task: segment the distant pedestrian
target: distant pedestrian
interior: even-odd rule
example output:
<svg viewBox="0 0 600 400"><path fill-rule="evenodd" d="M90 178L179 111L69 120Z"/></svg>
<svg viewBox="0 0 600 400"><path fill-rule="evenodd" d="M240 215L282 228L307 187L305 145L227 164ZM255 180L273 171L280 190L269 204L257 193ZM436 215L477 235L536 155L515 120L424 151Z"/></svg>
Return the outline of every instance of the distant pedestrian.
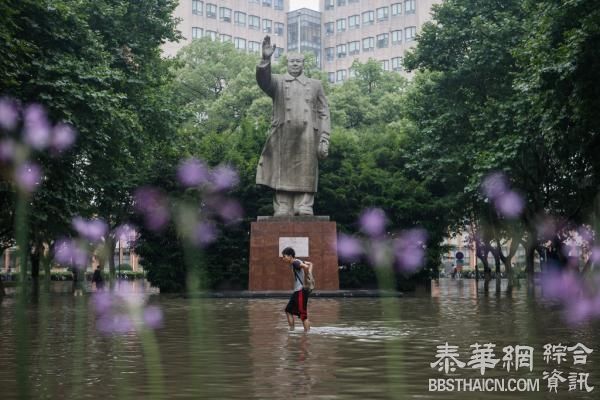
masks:
<svg viewBox="0 0 600 400"><path fill-rule="evenodd" d="M301 320L306 333L310 330L310 323L308 319L308 308L307 310L309 293L304 287L304 283L305 271L308 271L310 267L310 263L295 258L295 251L292 247L287 247L282 251L283 261L286 262L291 267L294 275L294 290L286 307L285 311L290 331L294 331L294 316L298 316Z"/></svg>
<svg viewBox="0 0 600 400"><path fill-rule="evenodd" d="M102 290L104 285L104 282L100 266L97 266L97 267L93 274L92 281L92 282L96 284L96 290Z"/></svg>

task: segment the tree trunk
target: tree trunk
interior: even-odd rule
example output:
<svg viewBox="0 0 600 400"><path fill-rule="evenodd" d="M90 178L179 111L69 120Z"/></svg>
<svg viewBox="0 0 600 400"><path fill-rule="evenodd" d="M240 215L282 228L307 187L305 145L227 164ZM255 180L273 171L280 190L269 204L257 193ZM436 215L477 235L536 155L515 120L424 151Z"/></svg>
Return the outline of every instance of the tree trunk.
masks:
<svg viewBox="0 0 600 400"><path fill-rule="evenodd" d="M107 248L107 253L109 268L109 272L110 280L113 281L115 277L116 272L115 261L114 263L115 250L115 246L116 242L114 237L110 235L108 235L106 244Z"/></svg>
<svg viewBox="0 0 600 400"><path fill-rule="evenodd" d="M535 239L528 239L526 246L526 271L528 284L533 288L534 278L534 265L536 245Z"/></svg>

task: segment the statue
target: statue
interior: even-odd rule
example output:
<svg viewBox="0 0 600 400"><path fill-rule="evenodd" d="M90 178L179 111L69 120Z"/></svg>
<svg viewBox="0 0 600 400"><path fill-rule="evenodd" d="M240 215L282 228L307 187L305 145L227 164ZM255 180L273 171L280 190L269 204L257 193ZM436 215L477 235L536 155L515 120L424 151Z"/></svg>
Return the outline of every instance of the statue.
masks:
<svg viewBox="0 0 600 400"><path fill-rule="evenodd" d="M270 133L262 151L257 168L256 183L275 189L274 204L274 216L313 215L313 204L318 182L318 160L326 158L328 154L330 131L330 118L328 106L321 82L307 77L303 73L305 57L300 54L292 54L288 55L287 73L283 75L271 74L271 57L277 46L271 45L270 36L265 36L262 45L262 59L256 69L256 77L259 87L273 99L273 113Z"/></svg>

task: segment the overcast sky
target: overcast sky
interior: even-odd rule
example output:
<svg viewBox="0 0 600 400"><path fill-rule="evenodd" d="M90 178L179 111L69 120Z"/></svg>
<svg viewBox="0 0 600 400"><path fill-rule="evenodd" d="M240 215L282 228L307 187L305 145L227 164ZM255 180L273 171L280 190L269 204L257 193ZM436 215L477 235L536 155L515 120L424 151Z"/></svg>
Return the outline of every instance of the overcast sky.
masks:
<svg viewBox="0 0 600 400"><path fill-rule="evenodd" d="M318 12L319 0L290 0L290 11L305 7L310 9L317 10Z"/></svg>

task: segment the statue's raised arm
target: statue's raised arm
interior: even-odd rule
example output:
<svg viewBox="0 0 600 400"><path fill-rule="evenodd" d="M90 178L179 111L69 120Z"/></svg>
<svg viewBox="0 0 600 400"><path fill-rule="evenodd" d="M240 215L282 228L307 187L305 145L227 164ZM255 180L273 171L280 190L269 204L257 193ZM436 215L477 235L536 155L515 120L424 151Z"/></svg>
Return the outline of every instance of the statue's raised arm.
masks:
<svg viewBox="0 0 600 400"><path fill-rule="evenodd" d="M276 46L275 44L271 45L271 41L270 36L267 35L263 40L262 45L262 59L266 61L266 60L270 60L274 52L275 52Z"/></svg>

